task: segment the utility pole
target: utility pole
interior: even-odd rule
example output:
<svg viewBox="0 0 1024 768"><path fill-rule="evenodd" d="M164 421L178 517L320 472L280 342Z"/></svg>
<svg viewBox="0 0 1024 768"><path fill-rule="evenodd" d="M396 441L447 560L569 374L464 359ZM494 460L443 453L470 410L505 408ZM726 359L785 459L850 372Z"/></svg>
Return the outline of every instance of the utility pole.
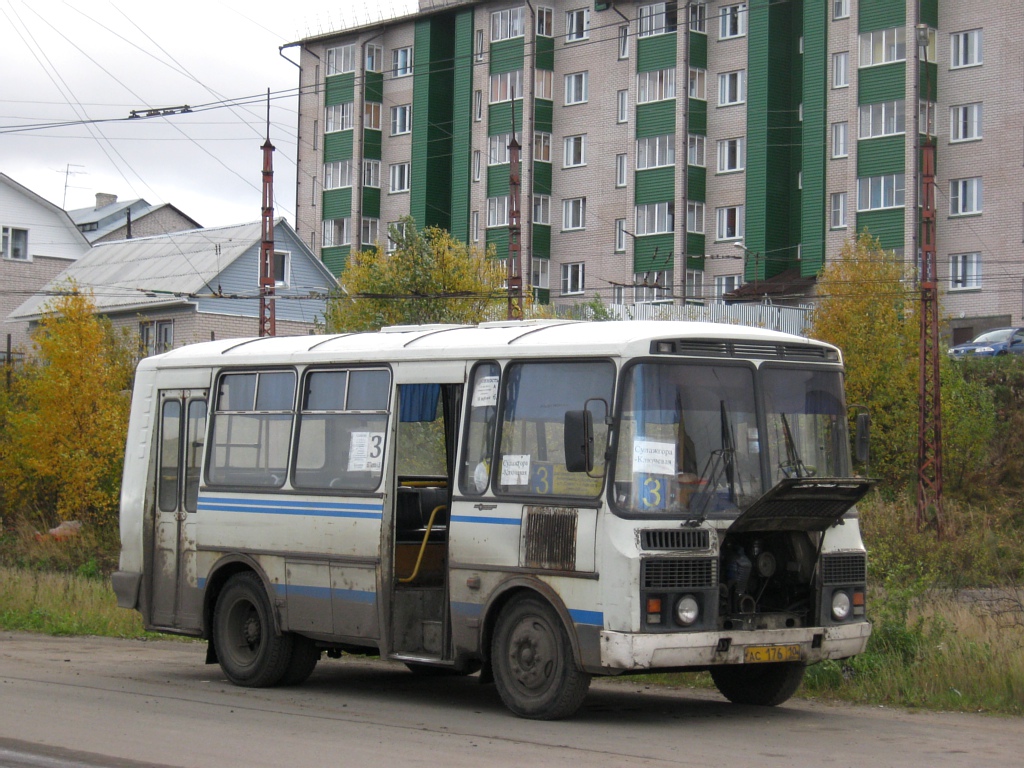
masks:
<svg viewBox="0 0 1024 768"><path fill-rule="evenodd" d="M269 139L270 113L270 92L268 88L267 97L267 137L263 146L261 250L260 255L260 320L259 337L276 336L274 257L274 244L273 171L272 154L275 150Z"/></svg>

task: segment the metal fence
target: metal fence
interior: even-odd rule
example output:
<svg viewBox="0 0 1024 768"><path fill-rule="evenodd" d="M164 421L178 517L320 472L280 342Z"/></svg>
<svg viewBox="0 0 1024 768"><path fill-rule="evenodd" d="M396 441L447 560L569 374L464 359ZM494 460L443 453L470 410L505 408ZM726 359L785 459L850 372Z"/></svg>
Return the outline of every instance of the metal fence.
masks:
<svg viewBox="0 0 1024 768"><path fill-rule="evenodd" d="M679 320L713 322L758 327L800 335L806 335L809 307L785 307L768 304L727 304L720 302L709 302L703 305L691 304L684 305L648 303L604 305L604 309L612 318L620 320ZM594 306L584 305L560 307L555 311L561 316L589 319L594 316Z"/></svg>

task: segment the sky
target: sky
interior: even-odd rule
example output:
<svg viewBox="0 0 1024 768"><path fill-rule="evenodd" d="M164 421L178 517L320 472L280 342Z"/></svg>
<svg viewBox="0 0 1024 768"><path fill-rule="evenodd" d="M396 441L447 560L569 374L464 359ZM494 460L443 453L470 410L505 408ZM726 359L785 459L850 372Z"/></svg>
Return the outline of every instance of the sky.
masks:
<svg viewBox="0 0 1024 768"><path fill-rule="evenodd" d="M96 193L115 194L121 202L141 198L152 204L170 203L206 228L259 220L261 213L262 145L267 135L267 90L271 91L269 132L274 152L275 215L294 223L298 68L279 53L280 46L308 37L416 11L416 0L296 0L291 3L270 3L259 0L130 0L0 0L0 172L66 210L95 206ZM130 119L131 112L161 111L159 116ZM293 62L298 62L298 48L282 51Z"/></svg>

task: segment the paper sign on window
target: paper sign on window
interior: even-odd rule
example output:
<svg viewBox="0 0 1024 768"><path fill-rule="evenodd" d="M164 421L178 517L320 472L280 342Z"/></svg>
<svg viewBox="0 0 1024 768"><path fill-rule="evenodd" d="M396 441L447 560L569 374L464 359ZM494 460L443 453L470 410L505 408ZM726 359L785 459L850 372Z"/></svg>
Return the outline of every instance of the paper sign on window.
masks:
<svg viewBox="0 0 1024 768"><path fill-rule="evenodd" d="M493 407L497 405L499 376L487 376L481 378L475 385L472 403L472 407Z"/></svg>
<svg viewBox="0 0 1024 768"><path fill-rule="evenodd" d="M384 432L354 432L351 436L348 463L348 471L352 472L367 471L380 471L382 467L384 436Z"/></svg>
<svg viewBox="0 0 1024 768"><path fill-rule="evenodd" d="M658 442L642 440L634 440L633 447L633 466L632 470L634 474L642 473L651 474L672 475L676 474L676 444L667 442Z"/></svg>
<svg viewBox="0 0 1024 768"><path fill-rule="evenodd" d="M515 485L527 485L529 481L530 471L530 454L524 454L522 455L505 455L502 460L501 479L501 484L506 486Z"/></svg>

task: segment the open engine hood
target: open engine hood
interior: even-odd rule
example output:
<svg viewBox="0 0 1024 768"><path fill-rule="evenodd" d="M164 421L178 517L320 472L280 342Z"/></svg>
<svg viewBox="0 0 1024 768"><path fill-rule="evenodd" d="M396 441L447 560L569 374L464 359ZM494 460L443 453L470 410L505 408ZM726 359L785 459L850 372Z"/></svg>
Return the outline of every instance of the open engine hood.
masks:
<svg viewBox="0 0 1024 768"><path fill-rule="evenodd" d="M876 480L856 478L789 478L782 480L757 500L734 521L727 530L731 533L775 531L824 531L835 523L875 485Z"/></svg>

